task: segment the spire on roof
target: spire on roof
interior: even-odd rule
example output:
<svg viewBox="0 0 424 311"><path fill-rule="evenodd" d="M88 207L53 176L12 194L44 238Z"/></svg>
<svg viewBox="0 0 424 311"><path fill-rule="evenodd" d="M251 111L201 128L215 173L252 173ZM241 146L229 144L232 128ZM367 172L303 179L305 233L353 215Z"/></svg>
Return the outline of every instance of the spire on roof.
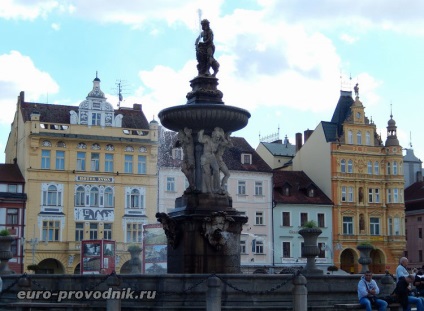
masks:
<svg viewBox="0 0 424 311"><path fill-rule="evenodd" d="M105 96L103 92L102 92L100 88L100 84L101 80L98 77L98 73L96 70L96 77L93 81L93 88L89 93L87 97L94 97L101 98L105 98Z"/></svg>
<svg viewBox="0 0 424 311"><path fill-rule="evenodd" d="M385 146L397 146L399 145L399 141L397 137L397 128L395 120L393 118L392 107L392 103L391 105L390 120L388 121L387 132L387 137L386 141Z"/></svg>

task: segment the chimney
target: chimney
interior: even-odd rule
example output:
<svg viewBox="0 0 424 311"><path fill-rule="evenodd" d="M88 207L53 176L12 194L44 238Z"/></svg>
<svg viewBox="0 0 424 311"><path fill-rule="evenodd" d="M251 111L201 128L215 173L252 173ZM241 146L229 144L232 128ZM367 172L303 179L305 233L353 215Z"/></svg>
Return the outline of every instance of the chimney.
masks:
<svg viewBox="0 0 424 311"><path fill-rule="evenodd" d="M297 133L295 134L296 140L295 138L296 142L296 152L300 150L302 146L302 133Z"/></svg>
<svg viewBox="0 0 424 311"><path fill-rule="evenodd" d="M304 143L306 143L306 142L312 134L313 132L313 130L308 130L310 129L304 131Z"/></svg>
<svg viewBox="0 0 424 311"><path fill-rule="evenodd" d="M142 105L140 104L135 103L134 105L133 103L133 110L142 111Z"/></svg>
<svg viewBox="0 0 424 311"><path fill-rule="evenodd" d="M423 180L423 175L421 170L419 172L418 170L416 174L417 176L417 180L415 181L419 182L422 182Z"/></svg>

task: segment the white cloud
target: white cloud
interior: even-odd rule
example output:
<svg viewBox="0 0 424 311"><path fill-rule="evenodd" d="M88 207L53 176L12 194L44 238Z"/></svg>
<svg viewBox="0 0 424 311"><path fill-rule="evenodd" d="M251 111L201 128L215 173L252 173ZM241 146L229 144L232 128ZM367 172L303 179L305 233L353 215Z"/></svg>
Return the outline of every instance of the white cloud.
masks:
<svg viewBox="0 0 424 311"><path fill-rule="evenodd" d="M252 112L259 107L270 107L274 108L288 107L302 111L332 111L339 95L334 88L340 84L340 76L341 60L332 41L319 32L309 31L300 25L290 25L282 21L276 21L271 25L261 11L236 10L231 14L210 23L214 32L217 58L221 65L219 75L219 88L224 94L224 102L229 105L239 106ZM184 94L190 90L188 81L197 74L195 61L189 61L180 72L164 66L156 66L153 70L140 72L141 86L138 91L139 101L143 103L143 109L149 116L155 114L162 109L173 105L185 103ZM367 104L374 105L379 99L376 91L381 84L368 73L358 74L358 81L364 85L360 95L367 99Z"/></svg>
<svg viewBox="0 0 424 311"><path fill-rule="evenodd" d="M0 68L3 68L0 72L0 92L2 95L0 99L0 107L2 107L2 112L0 115L0 122L5 122L10 123L16 110L16 101L20 91L25 91L25 101L37 101L41 98L44 99L47 94L53 94L58 92L59 88L57 84L49 74L38 69L30 58L21 54L17 51L12 51L8 54L0 55Z"/></svg>
<svg viewBox="0 0 424 311"><path fill-rule="evenodd" d="M59 31L61 27L60 24L56 23L52 23L51 26L53 30L58 31Z"/></svg>
<svg viewBox="0 0 424 311"><path fill-rule="evenodd" d="M0 18L11 19L34 20L38 18L45 18L49 15L56 11L61 12L66 12L70 13L74 10L73 6L66 3L60 2L57 0L49 0L37 1L29 0L25 1L11 0L2 0L0 8Z"/></svg>
<svg viewBox="0 0 424 311"><path fill-rule="evenodd" d="M359 40L358 38L345 33L340 36L340 38L341 40L349 44L352 44L358 41Z"/></svg>

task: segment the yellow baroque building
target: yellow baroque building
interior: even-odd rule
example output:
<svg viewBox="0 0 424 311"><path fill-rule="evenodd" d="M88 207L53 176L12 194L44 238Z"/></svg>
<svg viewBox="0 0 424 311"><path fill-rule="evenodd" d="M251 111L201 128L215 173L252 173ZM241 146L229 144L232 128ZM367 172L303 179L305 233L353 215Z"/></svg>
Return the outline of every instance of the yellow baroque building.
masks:
<svg viewBox="0 0 424 311"><path fill-rule="evenodd" d="M399 258L403 256L406 247L405 232L405 210L403 194L404 185L402 148L397 138L395 122L391 115L387 128L387 139L384 145L376 131L376 125L366 117L364 107L357 93L354 101L350 91L342 91L339 101L333 115L331 122L321 122L298 152L293 161L293 170L304 170L333 201L333 241L332 250L335 265L348 272L357 273L362 270L358 260L361 256L357 246L361 244L371 244L374 248L370 254L372 261L368 268L375 273L382 273L386 270L394 272L398 264Z"/></svg>
<svg viewBox="0 0 424 311"><path fill-rule="evenodd" d="M105 97L100 88L100 79L96 77L93 82L93 88L79 106L68 106L25 102L24 91L18 96L17 108L6 148L6 164L16 161L25 179L25 188L28 198L25 218L24 247L24 267L35 264L42 273L79 273L81 240L111 240L116 241L115 271L125 272L130 256L127 250L129 244L141 244L143 235L142 230L143 224L156 223L155 214L157 210L157 178L158 124L155 120L148 122L140 104L134 104L132 108L120 108L115 110Z"/></svg>

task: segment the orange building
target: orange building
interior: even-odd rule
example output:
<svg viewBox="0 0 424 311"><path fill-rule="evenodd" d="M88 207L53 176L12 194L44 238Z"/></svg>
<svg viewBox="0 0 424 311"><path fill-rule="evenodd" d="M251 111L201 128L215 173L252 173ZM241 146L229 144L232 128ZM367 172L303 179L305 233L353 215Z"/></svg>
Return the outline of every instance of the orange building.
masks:
<svg viewBox="0 0 424 311"><path fill-rule="evenodd" d="M365 109L357 93L354 101L350 91L341 91L341 95L333 115L331 122L321 122L298 152L293 160L293 169L305 171L311 178L334 202L333 213L333 249L335 265L348 272L359 272L361 267L358 261L360 254L356 247L362 243L370 243L375 247L371 252L372 263L369 267L374 273L382 273L386 270L394 271L405 250L405 210L403 194L404 185L402 149L397 138L395 122L391 115L387 128L387 139L384 145L376 130L376 125L365 116Z"/></svg>

